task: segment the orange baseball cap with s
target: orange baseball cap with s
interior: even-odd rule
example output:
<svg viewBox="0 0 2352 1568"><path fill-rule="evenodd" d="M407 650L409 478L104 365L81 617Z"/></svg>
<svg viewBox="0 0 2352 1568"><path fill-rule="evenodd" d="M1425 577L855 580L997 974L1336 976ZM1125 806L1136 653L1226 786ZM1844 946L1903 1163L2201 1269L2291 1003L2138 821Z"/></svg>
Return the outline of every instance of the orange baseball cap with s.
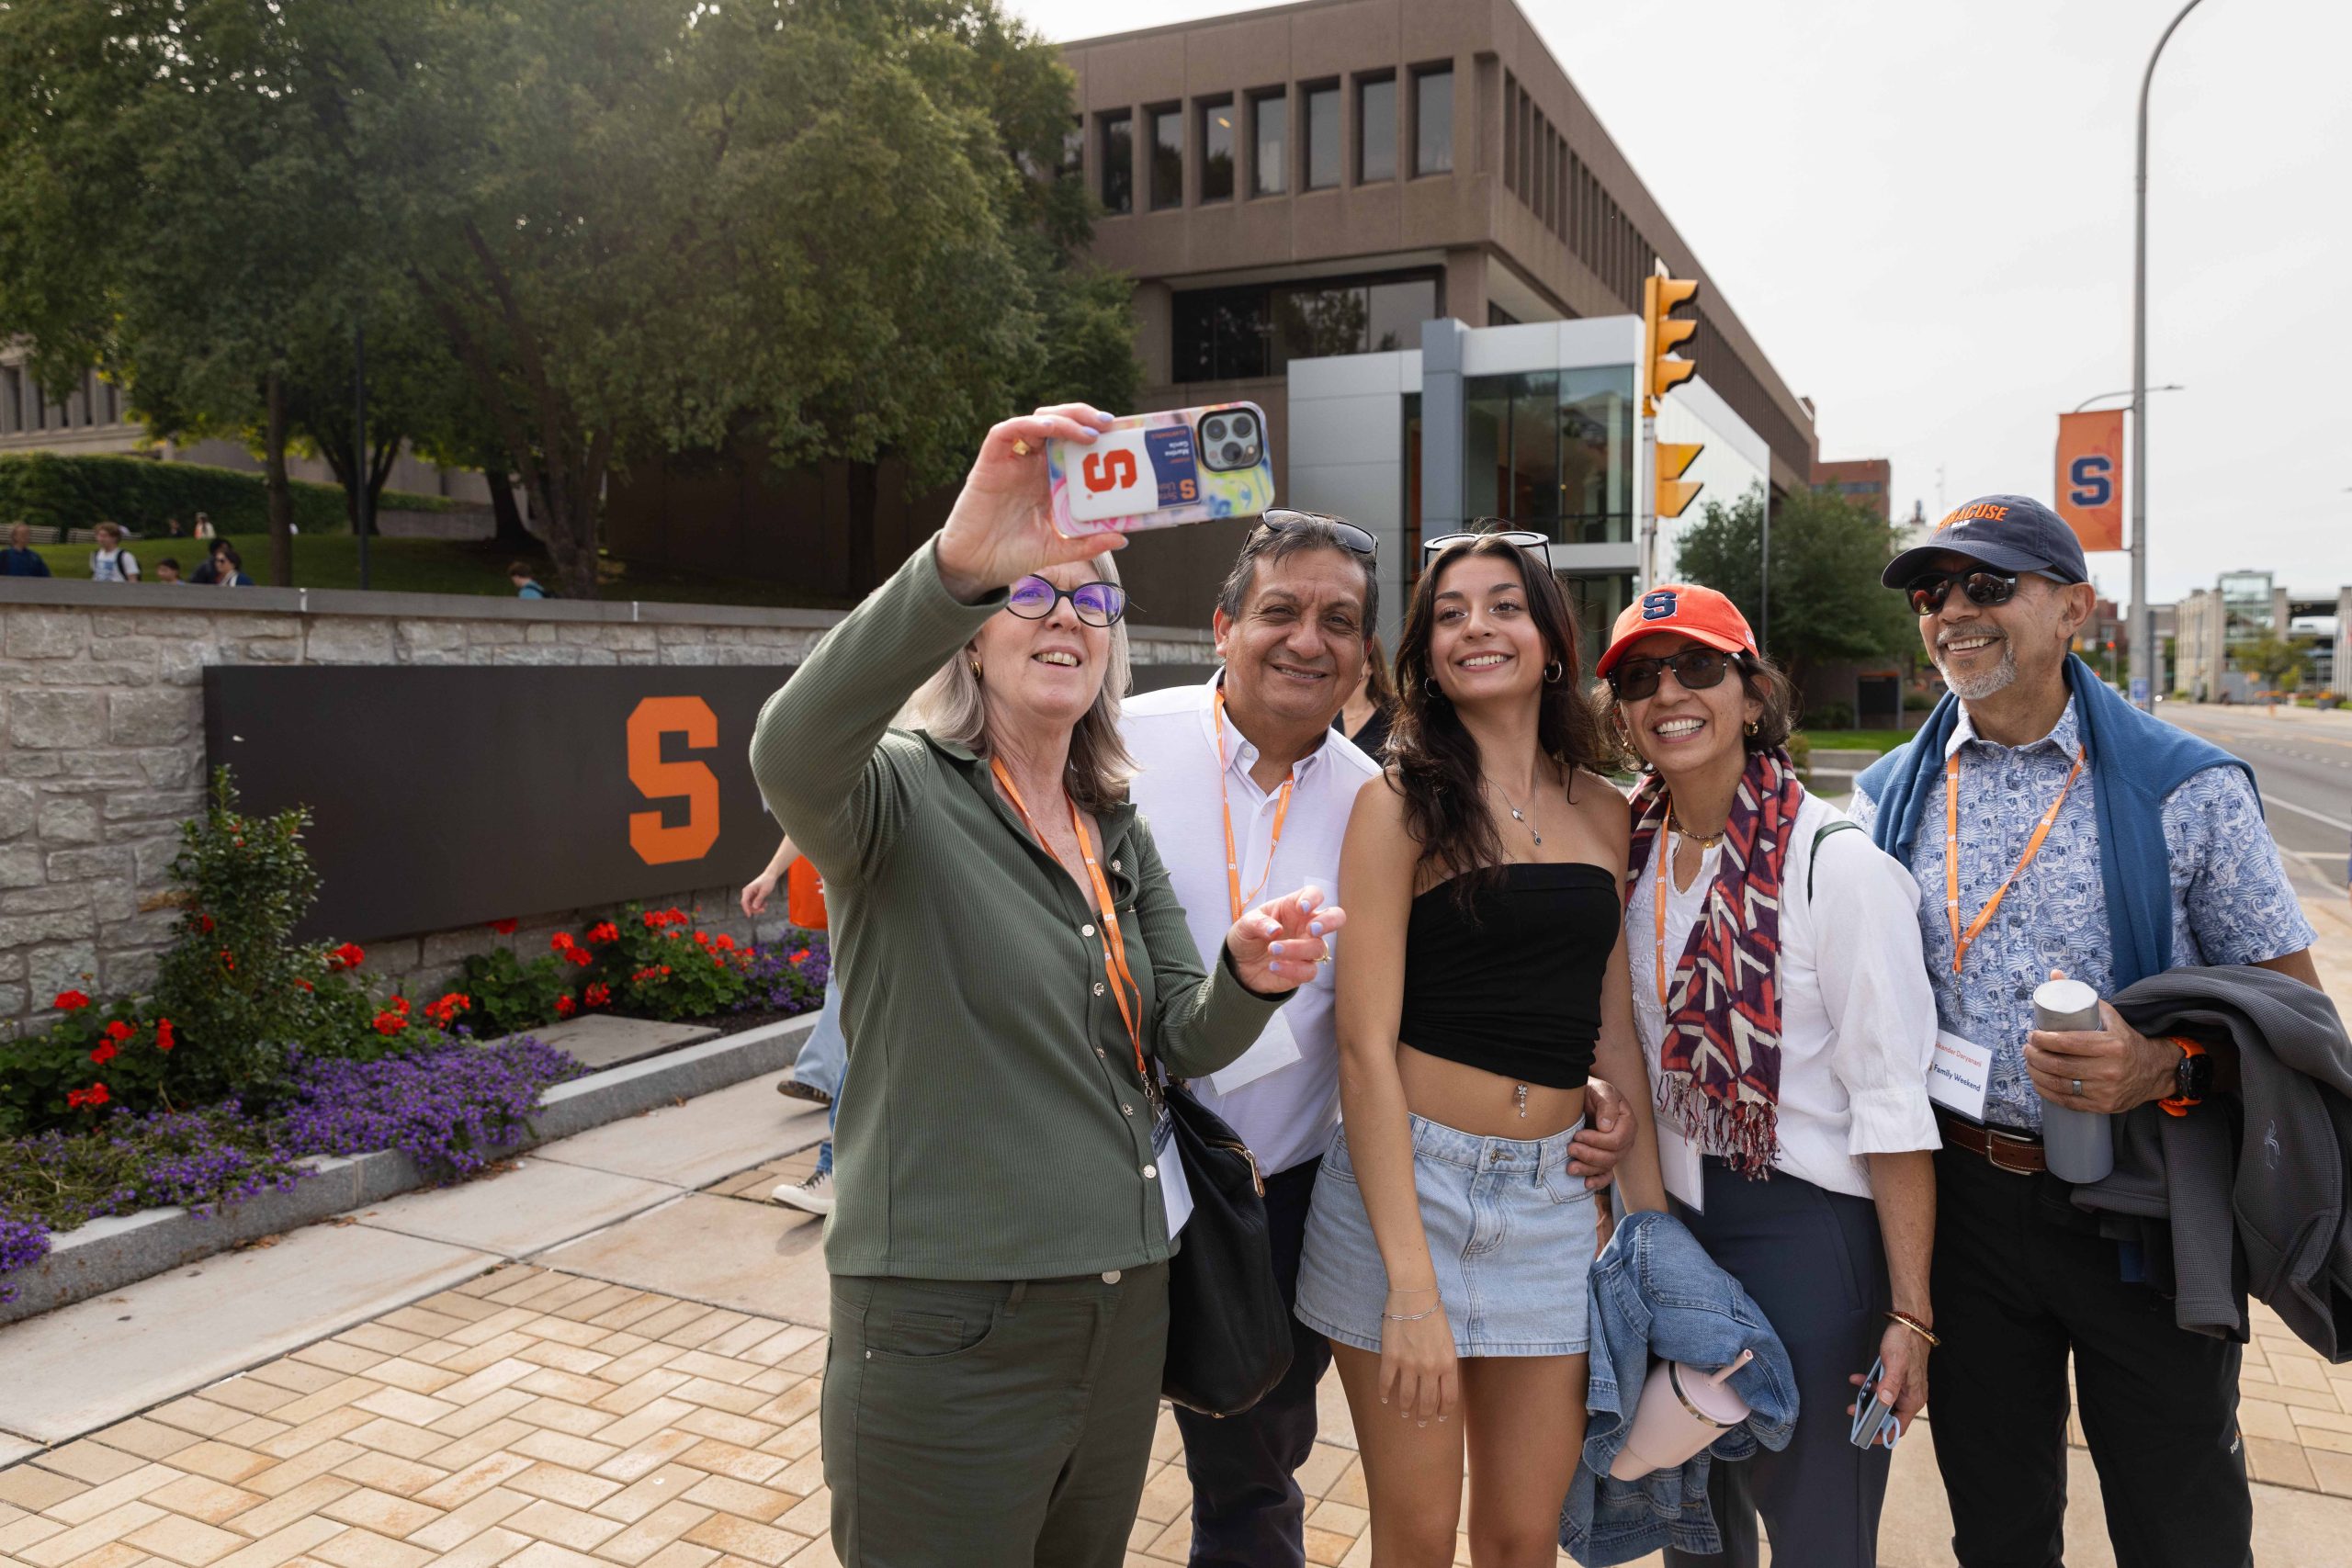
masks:
<svg viewBox="0 0 2352 1568"><path fill-rule="evenodd" d="M1610 645L1596 665L1595 674L1605 677L1623 659L1632 645L1661 631L1679 634L1724 652L1760 657L1752 630L1743 615L1728 597L1715 590L1694 584L1668 583L1657 586L1628 606L1614 622Z"/></svg>

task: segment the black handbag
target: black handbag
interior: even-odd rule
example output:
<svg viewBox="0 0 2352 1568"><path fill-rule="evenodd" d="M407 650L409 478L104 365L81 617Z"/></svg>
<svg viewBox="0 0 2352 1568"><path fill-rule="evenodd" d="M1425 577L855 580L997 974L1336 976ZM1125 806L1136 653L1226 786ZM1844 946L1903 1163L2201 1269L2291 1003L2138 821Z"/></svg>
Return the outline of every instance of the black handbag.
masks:
<svg viewBox="0 0 2352 1568"><path fill-rule="evenodd" d="M1162 1089L1193 1205L1170 1266L1170 1329L1161 1392L1170 1401L1190 1410L1219 1417L1244 1413L1272 1389L1289 1370L1294 1349L1292 1324L1274 1270L1261 1181L1253 1155L1230 1127L1175 1081L1169 1081Z"/></svg>

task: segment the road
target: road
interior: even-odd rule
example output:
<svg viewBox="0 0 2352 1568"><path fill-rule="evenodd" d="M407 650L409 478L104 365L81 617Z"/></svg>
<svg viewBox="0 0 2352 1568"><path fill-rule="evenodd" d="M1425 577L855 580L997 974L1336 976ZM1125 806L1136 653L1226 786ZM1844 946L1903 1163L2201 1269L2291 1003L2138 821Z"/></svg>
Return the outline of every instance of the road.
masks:
<svg viewBox="0 0 2352 1568"><path fill-rule="evenodd" d="M2287 710L2271 716L2262 708L2167 702L2157 708L2159 715L2233 752L2249 763L2256 773L2269 827L2305 894L2342 899L2346 886L2347 841L2352 840L2352 711Z"/></svg>

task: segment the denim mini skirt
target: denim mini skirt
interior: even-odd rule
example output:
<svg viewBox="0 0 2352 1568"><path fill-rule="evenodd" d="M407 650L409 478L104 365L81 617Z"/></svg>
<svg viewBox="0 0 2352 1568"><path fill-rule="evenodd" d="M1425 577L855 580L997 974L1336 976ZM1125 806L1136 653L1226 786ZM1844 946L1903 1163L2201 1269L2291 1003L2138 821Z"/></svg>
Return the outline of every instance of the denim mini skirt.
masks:
<svg viewBox="0 0 2352 1568"><path fill-rule="evenodd" d="M1582 1355L1588 1348L1588 1276L1599 1243L1597 1199L1569 1169L1569 1146L1582 1122L1542 1141L1481 1137L1413 1116L1414 1179L1438 1287L1459 1357ZM1376 1353L1381 1348L1387 1280L1341 1128L1335 1135L1316 1183L1298 1280L1295 1312L1302 1323L1340 1343Z"/></svg>

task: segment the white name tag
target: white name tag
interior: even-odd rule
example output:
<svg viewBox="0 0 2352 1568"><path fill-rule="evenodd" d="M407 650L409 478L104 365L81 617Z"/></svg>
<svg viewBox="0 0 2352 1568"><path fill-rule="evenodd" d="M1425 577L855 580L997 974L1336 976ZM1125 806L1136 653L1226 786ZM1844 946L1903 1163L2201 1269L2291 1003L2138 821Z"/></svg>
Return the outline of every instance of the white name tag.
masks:
<svg viewBox="0 0 2352 1568"><path fill-rule="evenodd" d="M1301 1060L1302 1054L1281 1010L1272 1013L1254 1044L1239 1057L1208 1077L1211 1084L1220 1095L1228 1094L1277 1070Z"/></svg>
<svg viewBox="0 0 2352 1568"><path fill-rule="evenodd" d="M1194 1206L1181 1156L1175 1148L1171 1115L1162 1112L1154 1128L1154 1149L1156 1178L1161 1190L1166 1213L1168 1234L1171 1240L1178 1235Z"/></svg>
<svg viewBox="0 0 2352 1568"><path fill-rule="evenodd" d="M1701 1156L1697 1147L1679 1130L1659 1120L1656 1124L1662 1178L1668 1193L1696 1212L1703 1213L1703 1179Z"/></svg>
<svg viewBox="0 0 2352 1568"><path fill-rule="evenodd" d="M1993 1057L1991 1051L1948 1031L1939 1030L1934 1055L1928 1072L1928 1089L1933 1101L1972 1121L1982 1124Z"/></svg>

